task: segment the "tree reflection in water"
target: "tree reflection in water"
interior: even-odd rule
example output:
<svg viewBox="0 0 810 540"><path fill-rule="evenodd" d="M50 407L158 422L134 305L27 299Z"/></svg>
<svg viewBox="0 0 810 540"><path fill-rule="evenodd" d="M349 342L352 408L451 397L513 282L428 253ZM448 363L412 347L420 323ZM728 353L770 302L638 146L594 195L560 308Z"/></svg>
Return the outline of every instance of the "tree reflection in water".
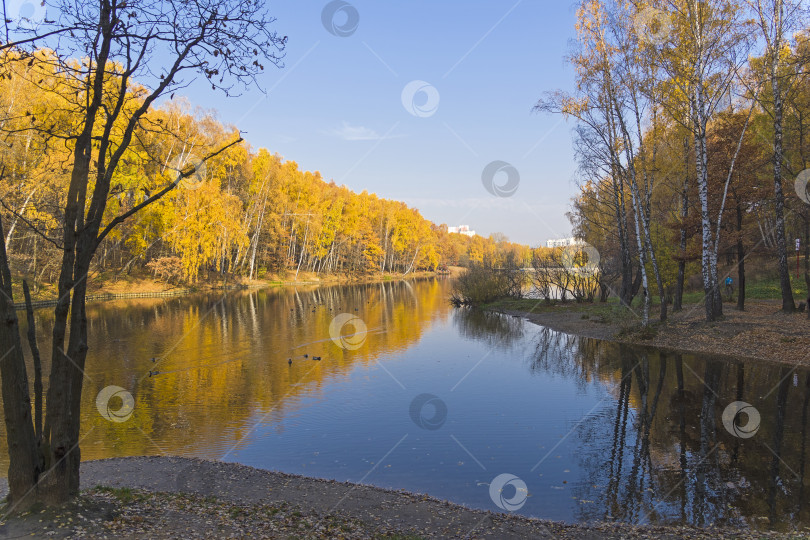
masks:
<svg viewBox="0 0 810 540"><path fill-rule="evenodd" d="M527 514L569 520L741 525L787 529L810 523L804 499L810 393L809 370L676 353L580 338L540 327L515 317L450 306L448 281L425 280L331 287L304 287L234 292L173 299L140 299L88 305L90 349L87 394L84 398L82 455L87 459L161 453L217 458L237 456L263 467L284 467L291 472L358 479L367 473L365 455L384 455L413 423L406 408L421 387L448 389L442 397L453 412L444 431L412 438L414 450L391 454L392 468L381 468L380 484L420 490L487 509L490 501L478 483L491 481L489 462L525 479L532 495L524 509ZM125 423L108 422L97 414L95 393L110 384L125 387L135 398L135 414ZM359 350L342 349L330 339L330 323L342 312L361 317L369 333ZM734 402L746 402L758 410L762 422L749 439L736 436L723 425L723 411ZM550 448L562 460L537 471L529 468ZM52 325L52 311L38 312L38 331L47 337ZM469 459L449 433L453 433L488 470ZM0 453L0 468L7 468L7 458ZM157 368L159 376L144 375ZM499 390L510 389L507 400Z"/></svg>
<svg viewBox="0 0 810 540"><path fill-rule="evenodd" d="M519 318L469 307L462 307L454 310L454 323L460 335L465 338L483 342L490 347L507 350L524 337L526 321Z"/></svg>
<svg viewBox="0 0 810 540"><path fill-rule="evenodd" d="M596 412L579 423L573 435L579 439L580 463L588 477L575 489L580 521L614 520L637 523L686 523L702 526L715 524L786 529L809 519L804 502L808 412L810 401L810 374L807 370L744 362L728 358L709 358L604 342L571 336L543 328L537 334L530 372L578 377L583 385L596 380L610 389L610 413ZM722 420L723 410L734 401L744 401L754 406L762 416L759 430L752 438L742 439L725 429ZM509 335L501 330L499 336Z"/></svg>

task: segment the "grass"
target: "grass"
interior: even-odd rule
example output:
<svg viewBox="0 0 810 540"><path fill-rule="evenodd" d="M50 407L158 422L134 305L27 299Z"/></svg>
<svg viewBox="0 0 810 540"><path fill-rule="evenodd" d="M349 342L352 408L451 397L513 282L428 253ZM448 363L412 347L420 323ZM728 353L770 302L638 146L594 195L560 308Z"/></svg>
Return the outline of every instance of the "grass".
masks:
<svg viewBox="0 0 810 540"><path fill-rule="evenodd" d="M96 486L95 491L112 495L124 504L128 504L136 500L142 500L146 497L142 494L136 493L131 489L126 487L118 488L106 486Z"/></svg>
<svg viewBox="0 0 810 540"><path fill-rule="evenodd" d="M746 300L781 300L781 286L778 276L770 276L751 280L746 282ZM794 298L797 302L804 301L807 297L807 292L803 277L796 278L795 274L791 274L791 287L793 292ZM702 290L686 292L683 297L683 304L697 304L703 302L704 294ZM734 287L734 299L736 302L738 291L738 283L735 276L731 276L735 278ZM725 290L723 290L723 296L726 297Z"/></svg>
<svg viewBox="0 0 810 540"><path fill-rule="evenodd" d="M481 305L483 309L495 311L514 311L526 313L548 313L563 310L574 313L580 313L581 320L592 320L596 322L621 324L630 328L637 319L641 309L641 300L637 294L632 305L632 310L622 307L616 297L609 298L607 302L577 303L572 301L564 302L550 302L534 299L501 298ZM746 300L781 300L781 290L778 276L768 276L750 280L746 285ZM701 305L705 296L701 289L683 293L683 307ZM797 278L792 274L791 283L796 302L804 301L807 295L803 277ZM660 305L656 291L652 291L650 319L657 318L657 311ZM644 339L651 339L655 334L647 336L635 336ZM737 297L736 280L735 281L735 302Z"/></svg>
<svg viewBox="0 0 810 540"><path fill-rule="evenodd" d="M570 301L565 303L559 302L551 303L540 300L524 298L523 299L503 298L481 305L483 309L495 311L515 311L527 313L543 313L558 312L562 309L571 312L580 313L580 319L603 323L624 322L636 318L631 312L619 304L618 299L612 298L605 303L597 302L590 303L586 302L578 303Z"/></svg>
<svg viewBox="0 0 810 540"><path fill-rule="evenodd" d="M751 284L746 284L746 298L755 299L781 299L781 289L779 277L757 281ZM791 274L791 286L795 300L799 301L806 299L807 293L803 278L796 278L795 274Z"/></svg>

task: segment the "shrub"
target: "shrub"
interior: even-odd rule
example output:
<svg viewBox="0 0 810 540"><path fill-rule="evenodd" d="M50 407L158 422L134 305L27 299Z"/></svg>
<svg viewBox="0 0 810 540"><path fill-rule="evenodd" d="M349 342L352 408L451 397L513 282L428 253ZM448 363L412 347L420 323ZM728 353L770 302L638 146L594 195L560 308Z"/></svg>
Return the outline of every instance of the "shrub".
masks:
<svg viewBox="0 0 810 540"><path fill-rule="evenodd" d="M535 255L532 262L533 270L532 276L533 294L548 301L556 300L567 301L569 297L578 302L592 302L600 286L600 272L586 266L587 262L586 256L575 248L565 248Z"/></svg>
<svg viewBox="0 0 810 540"><path fill-rule="evenodd" d="M183 267L182 260L178 257L162 257L151 261L146 265L152 272L154 276L167 282L177 283L181 282L183 275Z"/></svg>
<svg viewBox="0 0 810 540"><path fill-rule="evenodd" d="M476 265L470 267L456 279L450 301L454 306L471 305L478 305L490 302L500 298L509 297L518 298L522 297L521 272L519 268L512 268L508 267L499 269L484 265Z"/></svg>

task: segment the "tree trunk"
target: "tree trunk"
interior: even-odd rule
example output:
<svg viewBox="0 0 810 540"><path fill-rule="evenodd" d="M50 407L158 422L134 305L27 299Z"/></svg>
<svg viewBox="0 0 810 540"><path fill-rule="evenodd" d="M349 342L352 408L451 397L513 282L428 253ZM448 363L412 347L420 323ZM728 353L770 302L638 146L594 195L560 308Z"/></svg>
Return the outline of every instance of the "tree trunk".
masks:
<svg viewBox="0 0 810 540"><path fill-rule="evenodd" d="M651 300L647 273L646 269L647 255L646 244L648 240L647 230L645 226L645 208L639 192L634 161L635 156L632 150L631 138L623 118L621 110L616 99L612 98L614 109L615 117L619 124L623 138L624 151L627 159L627 167L626 171L629 178L631 190L631 202L634 215L634 221L639 261L639 267L642 278L643 307L642 316L642 325L646 327L649 323L650 304Z"/></svg>
<svg viewBox="0 0 810 540"><path fill-rule="evenodd" d="M628 236L627 217L624 193L624 180L616 148L618 148L616 126L612 112L612 105L605 105L606 109L605 115L608 126L607 132L608 142L611 148L611 179L620 248L621 266L621 281L619 293L620 303L628 308L631 304L636 290L633 286L633 264ZM610 89L604 88L605 100L610 102Z"/></svg>
<svg viewBox="0 0 810 540"><path fill-rule="evenodd" d="M745 304L746 285L745 268L745 258L746 256L742 238L743 212L740 202L737 200L736 209L736 214L737 220L736 225L738 235L736 249L737 247L738 273L738 290L737 309L744 312Z"/></svg>
<svg viewBox="0 0 810 540"><path fill-rule="evenodd" d="M8 442L8 450L10 462L8 473L9 499L10 508L17 511L28 509L37 499L36 484L42 467L37 448L34 426L31 416L31 405L28 380L16 313L13 302L11 277L4 243L0 243L0 286L2 290L0 297L0 310L3 322L0 326L0 343L12 346L0 359L0 372L3 400L3 406ZM0 219L0 237L4 236L2 223Z"/></svg>
<svg viewBox="0 0 810 540"><path fill-rule="evenodd" d="M807 288L807 308L809 314L810 312L810 216L804 216L804 283ZM807 210L805 207L805 213Z"/></svg>
<svg viewBox="0 0 810 540"><path fill-rule="evenodd" d="M678 270L673 311L677 312L682 310L682 303L684 290L685 280L687 238L686 221L688 214L689 160L689 141L687 136L684 139L684 181L681 194L681 209L680 216L681 220L679 249L680 247L680 257L678 261Z"/></svg>
<svg viewBox="0 0 810 540"><path fill-rule="evenodd" d="M267 195L265 195L262 205L261 213L260 211L257 225L252 242L250 260L250 268L249 279L253 281L257 249L263 224L263 220L266 208Z"/></svg>
<svg viewBox="0 0 810 540"><path fill-rule="evenodd" d="M792 291L788 261L784 214L785 199L782 184L783 136L783 103L778 70L781 41L778 32L771 53L771 79L774 103L774 152L773 157L774 177L775 213L775 229L777 244L777 255L782 301L782 311L789 313L795 312L795 305ZM774 13L776 19L773 24L778 28L780 24L781 1Z"/></svg>
<svg viewBox="0 0 810 540"><path fill-rule="evenodd" d="M5 249L8 253L10 246L11 240L19 218L15 216L15 218L12 222L5 240ZM29 194L25 200L17 215L23 215L32 197L38 189L36 186Z"/></svg>
<svg viewBox="0 0 810 540"><path fill-rule="evenodd" d="M713 242L712 225L709 213L708 196L707 145L705 123L700 119L706 116L699 112L703 106L701 92L698 88L695 92L695 117L696 122L695 137L697 184L701 210L702 247L701 268L705 299L704 299L706 320L710 322L722 315L722 299L717 285L716 256L714 249L715 243Z"/></svg>

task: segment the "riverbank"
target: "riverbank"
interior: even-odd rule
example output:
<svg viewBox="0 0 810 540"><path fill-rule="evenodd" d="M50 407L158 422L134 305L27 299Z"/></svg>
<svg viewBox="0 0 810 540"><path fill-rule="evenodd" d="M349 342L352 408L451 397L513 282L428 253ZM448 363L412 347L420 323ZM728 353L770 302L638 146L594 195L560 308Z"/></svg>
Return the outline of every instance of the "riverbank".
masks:
<svg viewBox="0 0 810 540"><path fill-rule="evenodd" d="M0 537L103 538L389 538L393 539L446 538L516 539L523 538L585 539L678 538L704 539L723 538L751 539L788 537L779 533L709 528L638 526L616 524L570 525L471 509L424 495L382 489L370 486L310 478L256 469L236 464L175 457L136 457L84 462L82 466L82 497L64 508L35 511L0 523ZM791 538L806 538L794 533Z"/></svg>
<svg viewBox="0 0 810 540"><path fill-rule="evenodd" d="M787 314L781 311L781 302L777 300L753 300L747 302L745 311L739 311L730 303L724 304L724 318L711 323L705 322L703 306L699 304L686 305L682 311L670 314L665 323L657 322L658 311L651 312L651 325L646 329L641 328L639 312L613 304L551 304L524 299L520 300L505 300L486 305L485 309L521 317L537 324L567 333L604 340L639 345L645 345L684 352L717 355L804 366L810 365L810 323L806 313Z"/></svg>
<svg viewBox="0 0 810 540"><path fill-rule="evenodd" d="M238 289L257 289L271 287L315 285L339 285L386 282L431 277L442 275L436 272L412 272L406 275L389 273L359 276L339 275L321 275L314 273L299 273L289 272L283 275L271 275L261 279L250 280L239 276L217 277L202 279L194 284L173 284L154 279L148 274L117 276L106 275L93 277L88 284L87 302L128 298L161 297L173 297L208 292ZM55 305L58 296L55 284L42 284L38 290L32 292L32 302L35 307L44 307ZM16 305L20 308L24 308L22 281L16 278L13 289Z"/></svg>

